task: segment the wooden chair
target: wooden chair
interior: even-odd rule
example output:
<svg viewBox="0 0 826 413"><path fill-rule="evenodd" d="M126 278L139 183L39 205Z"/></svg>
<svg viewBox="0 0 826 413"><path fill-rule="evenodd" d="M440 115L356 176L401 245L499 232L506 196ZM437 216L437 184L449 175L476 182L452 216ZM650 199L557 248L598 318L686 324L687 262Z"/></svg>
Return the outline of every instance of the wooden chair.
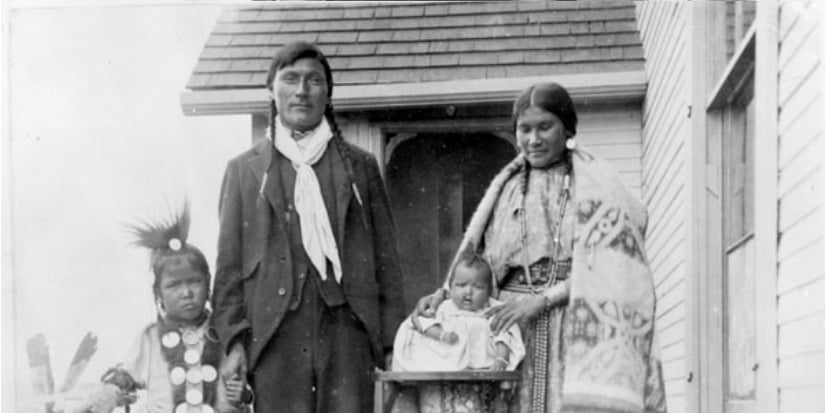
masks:
<svg viewBox="0 0 826 413"><path fill-rule="evenodd" d="M392 372L377 370L374 375L375 381L375 396L374 413L390 413L396 401L403 386L411 386L419 388L425 385L440 384L458 385L467 384L490 384L496 393L496 397L503 398L507 391L499 385L508 381L513 385L521 379L520 371L481 371L435 372Z"/></svg>

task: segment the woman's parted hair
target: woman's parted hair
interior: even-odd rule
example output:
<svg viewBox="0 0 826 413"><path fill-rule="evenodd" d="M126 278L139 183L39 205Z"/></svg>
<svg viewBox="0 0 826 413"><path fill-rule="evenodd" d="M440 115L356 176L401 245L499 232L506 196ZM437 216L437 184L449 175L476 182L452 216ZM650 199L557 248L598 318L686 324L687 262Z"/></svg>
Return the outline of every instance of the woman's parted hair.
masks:
<svg viewBox="0 0 826 413"><path fill-rule="evenodd" d="M538 107L554 114L561 120L567 131L576 136L576 130L578 119L572 100L567 90L557 83L540 83L531 86L522 92L516 99L514 103L512 118L515 131L518 119L524 111L531 107Z"/></svg>
<svg viewBox="0 0 826 413"><path fill-rule="evenodd" d="M567 90L556 82L534 84L520 93L514 103L512 117L514 131L516 131L519 118L529 107L538 107L556 115L563 124L565 128L572 136L576 135L576 130L578 119L572 100ZM525 162L520 185L522 194L525 195L528 189L528 182L531 168L529 163ZM571 168L571 151L566 149L564 155L567 160L568 168Z"/></svg>

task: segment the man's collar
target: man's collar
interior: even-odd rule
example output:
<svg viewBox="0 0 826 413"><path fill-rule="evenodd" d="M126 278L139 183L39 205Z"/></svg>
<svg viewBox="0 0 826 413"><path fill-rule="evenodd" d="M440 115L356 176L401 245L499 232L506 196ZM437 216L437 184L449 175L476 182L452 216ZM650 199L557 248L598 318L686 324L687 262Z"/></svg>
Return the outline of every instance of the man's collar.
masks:
<svg viewBox="0 0 826 413"><path fill-rule="evenodd" d="M319 127L323 121L323 118L318 124L311 128L304 131L299 131L291 128L284 123L280 115L277 115L278 126L281 126L282 129L290 132L290 136L297 141L302 139L313 134Z"/></svg>

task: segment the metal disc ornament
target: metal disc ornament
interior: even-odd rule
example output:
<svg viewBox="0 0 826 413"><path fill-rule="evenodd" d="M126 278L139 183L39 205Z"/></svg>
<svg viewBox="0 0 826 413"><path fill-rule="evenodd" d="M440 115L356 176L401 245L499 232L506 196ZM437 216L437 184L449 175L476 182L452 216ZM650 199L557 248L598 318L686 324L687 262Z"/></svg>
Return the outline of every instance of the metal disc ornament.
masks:
<svg viewBox="0 0 826 413"><path fill-rule="evenodd" d="M200 405L203 401L203 396L202 392L196 389L191 389L186 392L185 398L188 404L193 405Z"/></svg>
<svg viewBox="0 0 826 413"><path fill-rule="evenodd" d="M181 367L179 366L172 369L169 374L169 378L171 383L176 386L181 384L185 382L186 376L186 371Z"/></svg>
<svg viewBox="0 0 826 413"><path fill-rule="evenodd" d="M202 410L201 409L202 413L213 413L215 412L213 408L210 406L205 404L201 406Z"/></svg>
<svg viewBox="0 0 826 413"><path fill-rule="evenodd" d="M174 411L174 413L188 413L188 405L185 403L179 403L181 404L177 405Z"/></svg>
<svg viewBox="0 0 826 413"><path fill-rule="evenodd" d="M209 382L213 382L217 377L217 372L215 368L213 366L209 365L203 365L201 371L201 375L204 381Z"/></svg>
<svg viewBox="0 0 826 413"><path fill-rule="evenodd" d="M199 343L200 339L200 338L197 332L193 330L185 330L183 333L182 338L184 343L188 345L195 345Z"/></svg>
<svg viewBox="0 0 826 413"><path fill-rule="evenodd" d="M169 348L173 348L179 344L181 340L180 336L177 332L171 331L164 334L161 341L164 347Z"/></svg>
<svg viewBox="0 0 826 413"><path fill-rule="evenodd" d="M184 354L184 358L185 362L191 365L194 364L198 363L200 360L201 355L199 351L192 349L188 349Z"/></svg>
<svg viewBox="0 0 826 413"><path fill-rule="evenodd" d="M203 378L202 374L201 369L196 368L192 368L187 372L186 377L187 381L190 383L194 384L198 384L202 382Z"/></svg>

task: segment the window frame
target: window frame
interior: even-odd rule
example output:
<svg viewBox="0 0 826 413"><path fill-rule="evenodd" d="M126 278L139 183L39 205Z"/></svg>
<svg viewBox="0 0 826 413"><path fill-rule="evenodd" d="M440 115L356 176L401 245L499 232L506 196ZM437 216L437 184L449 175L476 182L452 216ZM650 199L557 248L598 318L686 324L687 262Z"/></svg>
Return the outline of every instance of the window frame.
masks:
<svg viewBox="0 0 826 413"><path fill-rule="evenodd" d="M701 151L694 159L695 175L703 180L694 184L702 223L698 225L692 256L696 261L693 297L698 301L691 305L696 330L701 336L694 341L691 366L699 369L699 382L693 393L694 400L688 410L706 412L723 412L727 386L721 366L724 361L723 310L724 297L721 292L723 272L724 244L722 225L723 209L720 200L723 189L722 153L721 135L724 127L723 109L730 101L745 71L753 69L754 96L754 189L751 195L754 206L753 230L729 246L755 239L755 254L754 263L756 315L756 354L755 401L757 413L776 413L778 408L777 381L777 190L778 32L778 4L774 2L758 2L755 17L730 59L725 59L726 45L715 43L714 39L725 33L725 26L720 24L719 4L701 6L706 10L700 17L705 32L695 32L694 39L705 45L706 60L699 62L694 70L707 86L706 93L696 84L694 103L705 107L694 138L704 141L695 145Z"/></svg>

